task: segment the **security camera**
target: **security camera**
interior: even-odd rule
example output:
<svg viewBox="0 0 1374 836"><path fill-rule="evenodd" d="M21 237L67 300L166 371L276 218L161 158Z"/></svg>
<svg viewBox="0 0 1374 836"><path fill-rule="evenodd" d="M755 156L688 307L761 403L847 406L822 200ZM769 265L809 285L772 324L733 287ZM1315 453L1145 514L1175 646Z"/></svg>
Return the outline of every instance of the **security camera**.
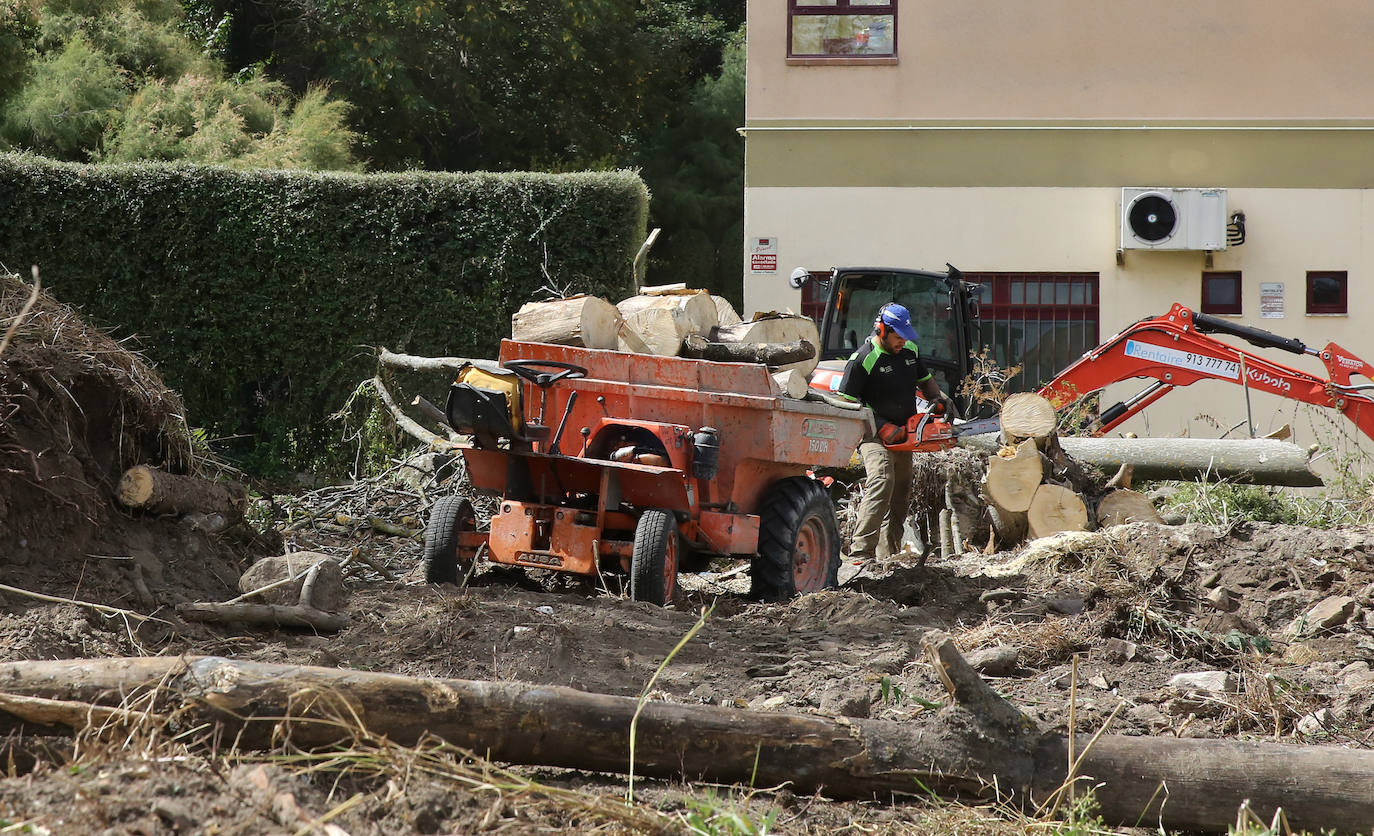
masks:
<svg viewBox="0 0 1374 836"><path fill-rule="evenodd" d="M788 280L789 285L794 289L801 289L806 282L810 279L810 271L802 267L797 267L791 273Z"/></svg>

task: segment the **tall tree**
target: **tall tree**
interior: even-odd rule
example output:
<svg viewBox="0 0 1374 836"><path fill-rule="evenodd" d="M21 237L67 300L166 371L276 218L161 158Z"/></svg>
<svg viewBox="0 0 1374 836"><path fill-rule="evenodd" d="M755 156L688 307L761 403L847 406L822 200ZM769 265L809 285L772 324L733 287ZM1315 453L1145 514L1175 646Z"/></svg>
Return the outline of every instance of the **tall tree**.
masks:
<svg viewBox="0 0 1374 836"><path fill-rule="evenodd" d="M685 282L731 299L737 306L742 302L743 240L743 141L737 130L744 120L745 62L743 28L734 35L718 75L701 80L667 125L651 133L640 152L639 161L652 194L651 224L664 229L650 259L651 283Z"/></svg>
<svg viewBox="0 0 1374 836"><path fill-rule="evenodd" d="M715 17L702 13L698 0L418 0L403 6L388 0L190 0L193 18L217 26L229 20L225 54L230 66L265 65L298 91L310 83L325 82L358 106L355 126L371 139L366 151L374 167L479 170L601 168L629 164L644 130L661 126L701 77L716 72L729 30Z"/></svg>
<svg viewBox="0 0 1374 836"><path fill-rule="evenodd" d="M0 88L0 144L74 161L187 160L251 167L354 168L357 164L350 149L357 137L347 124L348 105L315 88L298 100L282 85L253 72L232 78L185 33L180 5L168 0L45 0L41 6L27 7L30 17L16 16L12 8L0 13L0 78L15 78L14 86Z"/></svg>

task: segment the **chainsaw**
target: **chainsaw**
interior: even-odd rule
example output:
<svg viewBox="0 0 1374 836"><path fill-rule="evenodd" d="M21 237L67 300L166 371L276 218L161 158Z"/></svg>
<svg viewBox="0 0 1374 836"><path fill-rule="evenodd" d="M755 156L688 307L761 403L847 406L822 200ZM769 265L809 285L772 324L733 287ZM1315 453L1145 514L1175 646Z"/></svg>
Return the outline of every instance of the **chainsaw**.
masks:
<svg viewBox="0 0 1374 836"><path fill-rule="evenodd" d="M879 441L888 449L899 452L933 452L957 447L961 437L1000 431L1000 420L996 417L958 423L949 420L943 403L935 402L928 410L915 413L903 424L885 423L878 428L877 435Z"/></svg>

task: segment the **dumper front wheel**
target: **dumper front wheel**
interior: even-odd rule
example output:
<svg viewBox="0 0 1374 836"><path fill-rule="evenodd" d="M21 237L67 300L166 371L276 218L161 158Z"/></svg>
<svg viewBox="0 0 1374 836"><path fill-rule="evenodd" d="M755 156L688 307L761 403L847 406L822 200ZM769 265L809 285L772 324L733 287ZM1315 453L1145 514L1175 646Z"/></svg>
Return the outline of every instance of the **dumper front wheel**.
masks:
<svg viewBox="0 0 1374 836"><path fill-rule="evenodd" d="M463 532L475 531L477 527L476 515L469 500L458 496L448 496L440 499L432 506L424 540L424 564L427 583L458 583L461 574L466 572L475 555L466 553L461 547L460 537Z"/></svg>
<svg viewBox="0 0 1374 836"><path fill-rule="evenodd" d="M751 573L751 596L768 601L783 601L799 595L837 586L840 557L839 533L834 506L823 486L815 480L804 477L792 477L778 482L771 488L760 515L759 551L753 562Z"/></svg>
<svg viewBox="0 0 1374 836"><path fill-rule="evenodd" d="M652 509L644 512L637 522L632 552L630 593L633 600L665 605L673 599L676 589L680 544L676 520L670 512Z"/></svg>

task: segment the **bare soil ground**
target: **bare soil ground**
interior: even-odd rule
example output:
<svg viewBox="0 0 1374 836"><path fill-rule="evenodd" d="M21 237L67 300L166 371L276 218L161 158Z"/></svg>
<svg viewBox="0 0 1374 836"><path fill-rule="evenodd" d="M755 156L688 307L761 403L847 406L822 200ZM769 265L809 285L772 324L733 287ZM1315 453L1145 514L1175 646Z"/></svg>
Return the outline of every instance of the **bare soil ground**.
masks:
<svg viewBox="0 0 1374 836"><path fill-rule="evenodd" d="M1330 531L1261 524L1228 527L1135 525L1039 540L1021 551L918 564L913 556L841 571L842 588L780 604L753 603L732 562L684 578L682 598L666 609L628 600L613 580L607 588L550 574L482 567L464 587L425 584L415 535L433 498L464 487L453 468L401 467L382 479L263 501L253 528L134 514L115 507L112 488L121 468L137 460L168 461L166 423L179 407L157 383L112 368L98 341L55 351L50 330L0 358L0 661L177 654L205 655L431 676L551 684L635 697L706 609L706 623L654 683L653 699L856 717L910 718L937 709L947 698L918 649L929 630L948 631L1003 695L1050 728L1067 729L1070 685L1076 686L1078 731L1095 731L1119 704L1115 733L1369 746L1374 740L1374 529ZM636 782L634 805L626 805L624 777L535 768L506 769L439 751L372 745L324 769L285 752L265 756L216 751L148 732L129 738L12 735L0 760L0 821L41 833L247 833L698 832L867 833L1024 832L1036 823L1004 810L957 809L914 796L863 803L796 796L786 788L717 787L660 781ZM240 573L256 559L284 550L315 550L350 558L345 580L347 627L336 634L184 623L173 616L176 603L233 599ZM1174 675L1211 671L1223 676L1215 691L1169 684ZM129 392L152 392L162 406L137 416ZM163 619L150 621L96 611L92 602ZM17 308L12 286L0 323Z"/></svg>

